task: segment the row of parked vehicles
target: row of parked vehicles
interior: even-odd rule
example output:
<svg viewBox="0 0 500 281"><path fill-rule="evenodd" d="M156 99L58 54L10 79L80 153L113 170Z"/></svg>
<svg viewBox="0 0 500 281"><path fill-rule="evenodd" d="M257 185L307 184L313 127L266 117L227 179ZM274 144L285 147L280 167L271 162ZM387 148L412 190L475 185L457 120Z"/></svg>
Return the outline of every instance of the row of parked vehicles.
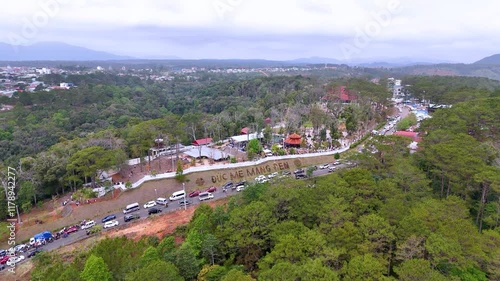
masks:
<svg viewBox="0 0 500 281"><path fill-rule="evenodd" d="M31 258L33 257L42 251L38 246L34 248L28 244L28 245L24 244L20 244L7 250L0 250L0 270L4 270L6 266L10 267L14 266L18 263L21 262L27 258Z"/></svg>
<svg viewBox="0 0 500 281"><path fill-rule="evenodd" d="M18 263L26 259L26 258L30 258L42 251L41 248L48 243L50 243L60 238L60 235L54 235L48 231L44 231L33 236L28 243L24 244L19 244L14 246L7 250L0 250L0 270L4 269L6 265L9 266L13 266Z"/></svg>

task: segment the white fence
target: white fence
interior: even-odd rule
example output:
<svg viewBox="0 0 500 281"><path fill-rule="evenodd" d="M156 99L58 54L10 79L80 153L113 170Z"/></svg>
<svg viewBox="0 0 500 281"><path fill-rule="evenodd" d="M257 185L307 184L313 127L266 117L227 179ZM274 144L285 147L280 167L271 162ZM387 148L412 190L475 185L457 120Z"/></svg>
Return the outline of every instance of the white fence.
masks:
<svg viewBox="0 0 500 281"><path fill-rule="evenodd" d="M348 147L340 149L324 152L316 153L312 153L296 155L276 156L267 157L256 161L249 161L237 163L227 164L221 164L209 166L205 166L191 167L185 170L184 169L184 174L188 174L196 172L214 170L229 169L247 167L261 164L272 161L299 158L297 157L305 158L321 156L328 155L333 155L337 153L341 153L346 151L350 148ZM168 173L164 173L155 175L157 176L147 175L136 182L132 184L132 188L136 188L148 181L158 180L162 179L175 178L175 172ZM114 186L126 190L125 186L123 185Z"/></svg>

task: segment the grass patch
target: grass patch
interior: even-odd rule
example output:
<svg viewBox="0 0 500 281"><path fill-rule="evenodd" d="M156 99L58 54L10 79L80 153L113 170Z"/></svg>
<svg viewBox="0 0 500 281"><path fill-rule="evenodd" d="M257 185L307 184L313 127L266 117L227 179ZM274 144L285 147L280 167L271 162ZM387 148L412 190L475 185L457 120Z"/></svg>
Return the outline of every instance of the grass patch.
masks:
<svg viewBox="0 0 500 281"><path fill-rule="evenodd" d="M9 237L10 233L10 230L7 228L8 224L7 222L0 222L0 241L7 241Z"/></svg>

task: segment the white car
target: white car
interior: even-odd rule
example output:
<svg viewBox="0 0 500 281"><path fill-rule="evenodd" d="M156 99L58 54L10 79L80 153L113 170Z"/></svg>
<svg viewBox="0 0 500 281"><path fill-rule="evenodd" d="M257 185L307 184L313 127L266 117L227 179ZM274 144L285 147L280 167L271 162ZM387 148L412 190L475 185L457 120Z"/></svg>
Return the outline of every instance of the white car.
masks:
<svg viewBox="0 0 500 281"><path fill-rule="evenodd" d="M150 201L144 204L144 209L150 208L155 206L158 204L154 201Z"/></svg>
<svg viewBox="0 0 500 281"><path fill-rule="evenodd" d="M83 230L94 227L95 225L95 221L91 220L89 221L88 221L82 226L81 227L82 231Z"/></svg>
<svg viewBox="0 0 500 281"><path fill-rule="evenodd" d="M277 174L279 173L275 172L273 173L268 175L268 179L271 179L279 175Z"/></svg>
<svg viewBox="0 0 500 281"><path fill-rule="evenodd" d="M239 192L245 189L246 186L244 185L240 185L236 187L236 191Z"/></svg>
<svg viewBox="0 0 500 281"><path fill-rule="evenodd" d="M23 244L20 244L14 247L15 252L25 252L27 249L27 245Z"/></svg>
<svg viewBox="0 0 500 281"><path fill-rule="evenodd" d="M199 194L199 200L201 201L210 200L208 199L213 199L214 197L214 195L212 193L208 192L203 192Z"/></svg>
<svg viewBox="0 0 500 281"><path fill-rule="evenodd" d="M328 169L329 168L329 164L323 164L325 165L321 165L317 168L322 169Z"/></svg>
<svg viewBox="0 0 500 281"><path fill-rule="evenodd" d="M11 257L7 262L6 264L9 266L13 266L18 263L25 259L25 256L21 255L19 256Z"/></svg>
<svg viewBox="0 0 500 281"><path fill-rule="evenodd" d="M255 178L255 179L256 182L260 182L264 180L266 180L266 176L262 175L259 175L259 176Z"/></svg>
<svg viewBox="0 0 500 281"><path fill-rule="evenodd" d="M109 221L105 223L104 224L103 228L108 228L116 226L120 225L118 224L120 223L116 220L112 220L110 221Z"/></svg>

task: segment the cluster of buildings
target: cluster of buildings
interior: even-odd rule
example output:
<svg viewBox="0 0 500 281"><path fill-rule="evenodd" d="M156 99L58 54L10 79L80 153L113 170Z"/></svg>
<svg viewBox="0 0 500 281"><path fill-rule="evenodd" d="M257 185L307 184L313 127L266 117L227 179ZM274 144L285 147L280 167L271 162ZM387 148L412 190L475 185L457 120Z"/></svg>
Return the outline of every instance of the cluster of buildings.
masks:
<svg viewBox="0 0 500 281"><path fill-rule="evenodd" d="M213 73L224 73L228 74L239 73L284 73L288 72L309 71L314 70L319 68L309 67L305 67L307 66L301 67L291 66L289 67L274 67L252 68L223 68L209 69L208 72ZM202 71L208 71L204 69L203 69ZM321 67L322 70L325 67Z"/></svg>
<svg viewBox="0 0 500 281"><path fill-rule="evenodd" d="M33 92L42 89L48 91L56 89L68 89L74 86L72 83L61 83L58 85L47 85L43 82L39 81L42 76L52 74L57 74L68 73L68 71L57 68L48 68L44 67L40 68L34 67L27 67L25 66L19 67L4 66L0 68L0 95L11 97L16 92ZM80 71L75 71L75 74L80 74Z"/></svg>
<svg viewBox="0 0 500 281"><path fill-rule="evenodd" d="M285 73L304 72L324 69L329 68L333 69L337 66L291 66L269 67L199 67L171 68L163 70L156 70L152 68L128 68L125 66L99 66L82 68L78 66L74 68L63 69L56 67L18 66L14 67L8 66L0 66L0 95L11 97L17 91L23 91L32 92L42 89L48 91L53 90L68 89L75 86L68 82L57 85L47 85L42 82L40 78L44 75L56 74L67 75L83 75L98 72L110 72L120 76L131 76L140 78L141 80L170 81L177 79L190 81L200 79L202 73L239 74L259 73L267 76L272 73Z"/></svg>

